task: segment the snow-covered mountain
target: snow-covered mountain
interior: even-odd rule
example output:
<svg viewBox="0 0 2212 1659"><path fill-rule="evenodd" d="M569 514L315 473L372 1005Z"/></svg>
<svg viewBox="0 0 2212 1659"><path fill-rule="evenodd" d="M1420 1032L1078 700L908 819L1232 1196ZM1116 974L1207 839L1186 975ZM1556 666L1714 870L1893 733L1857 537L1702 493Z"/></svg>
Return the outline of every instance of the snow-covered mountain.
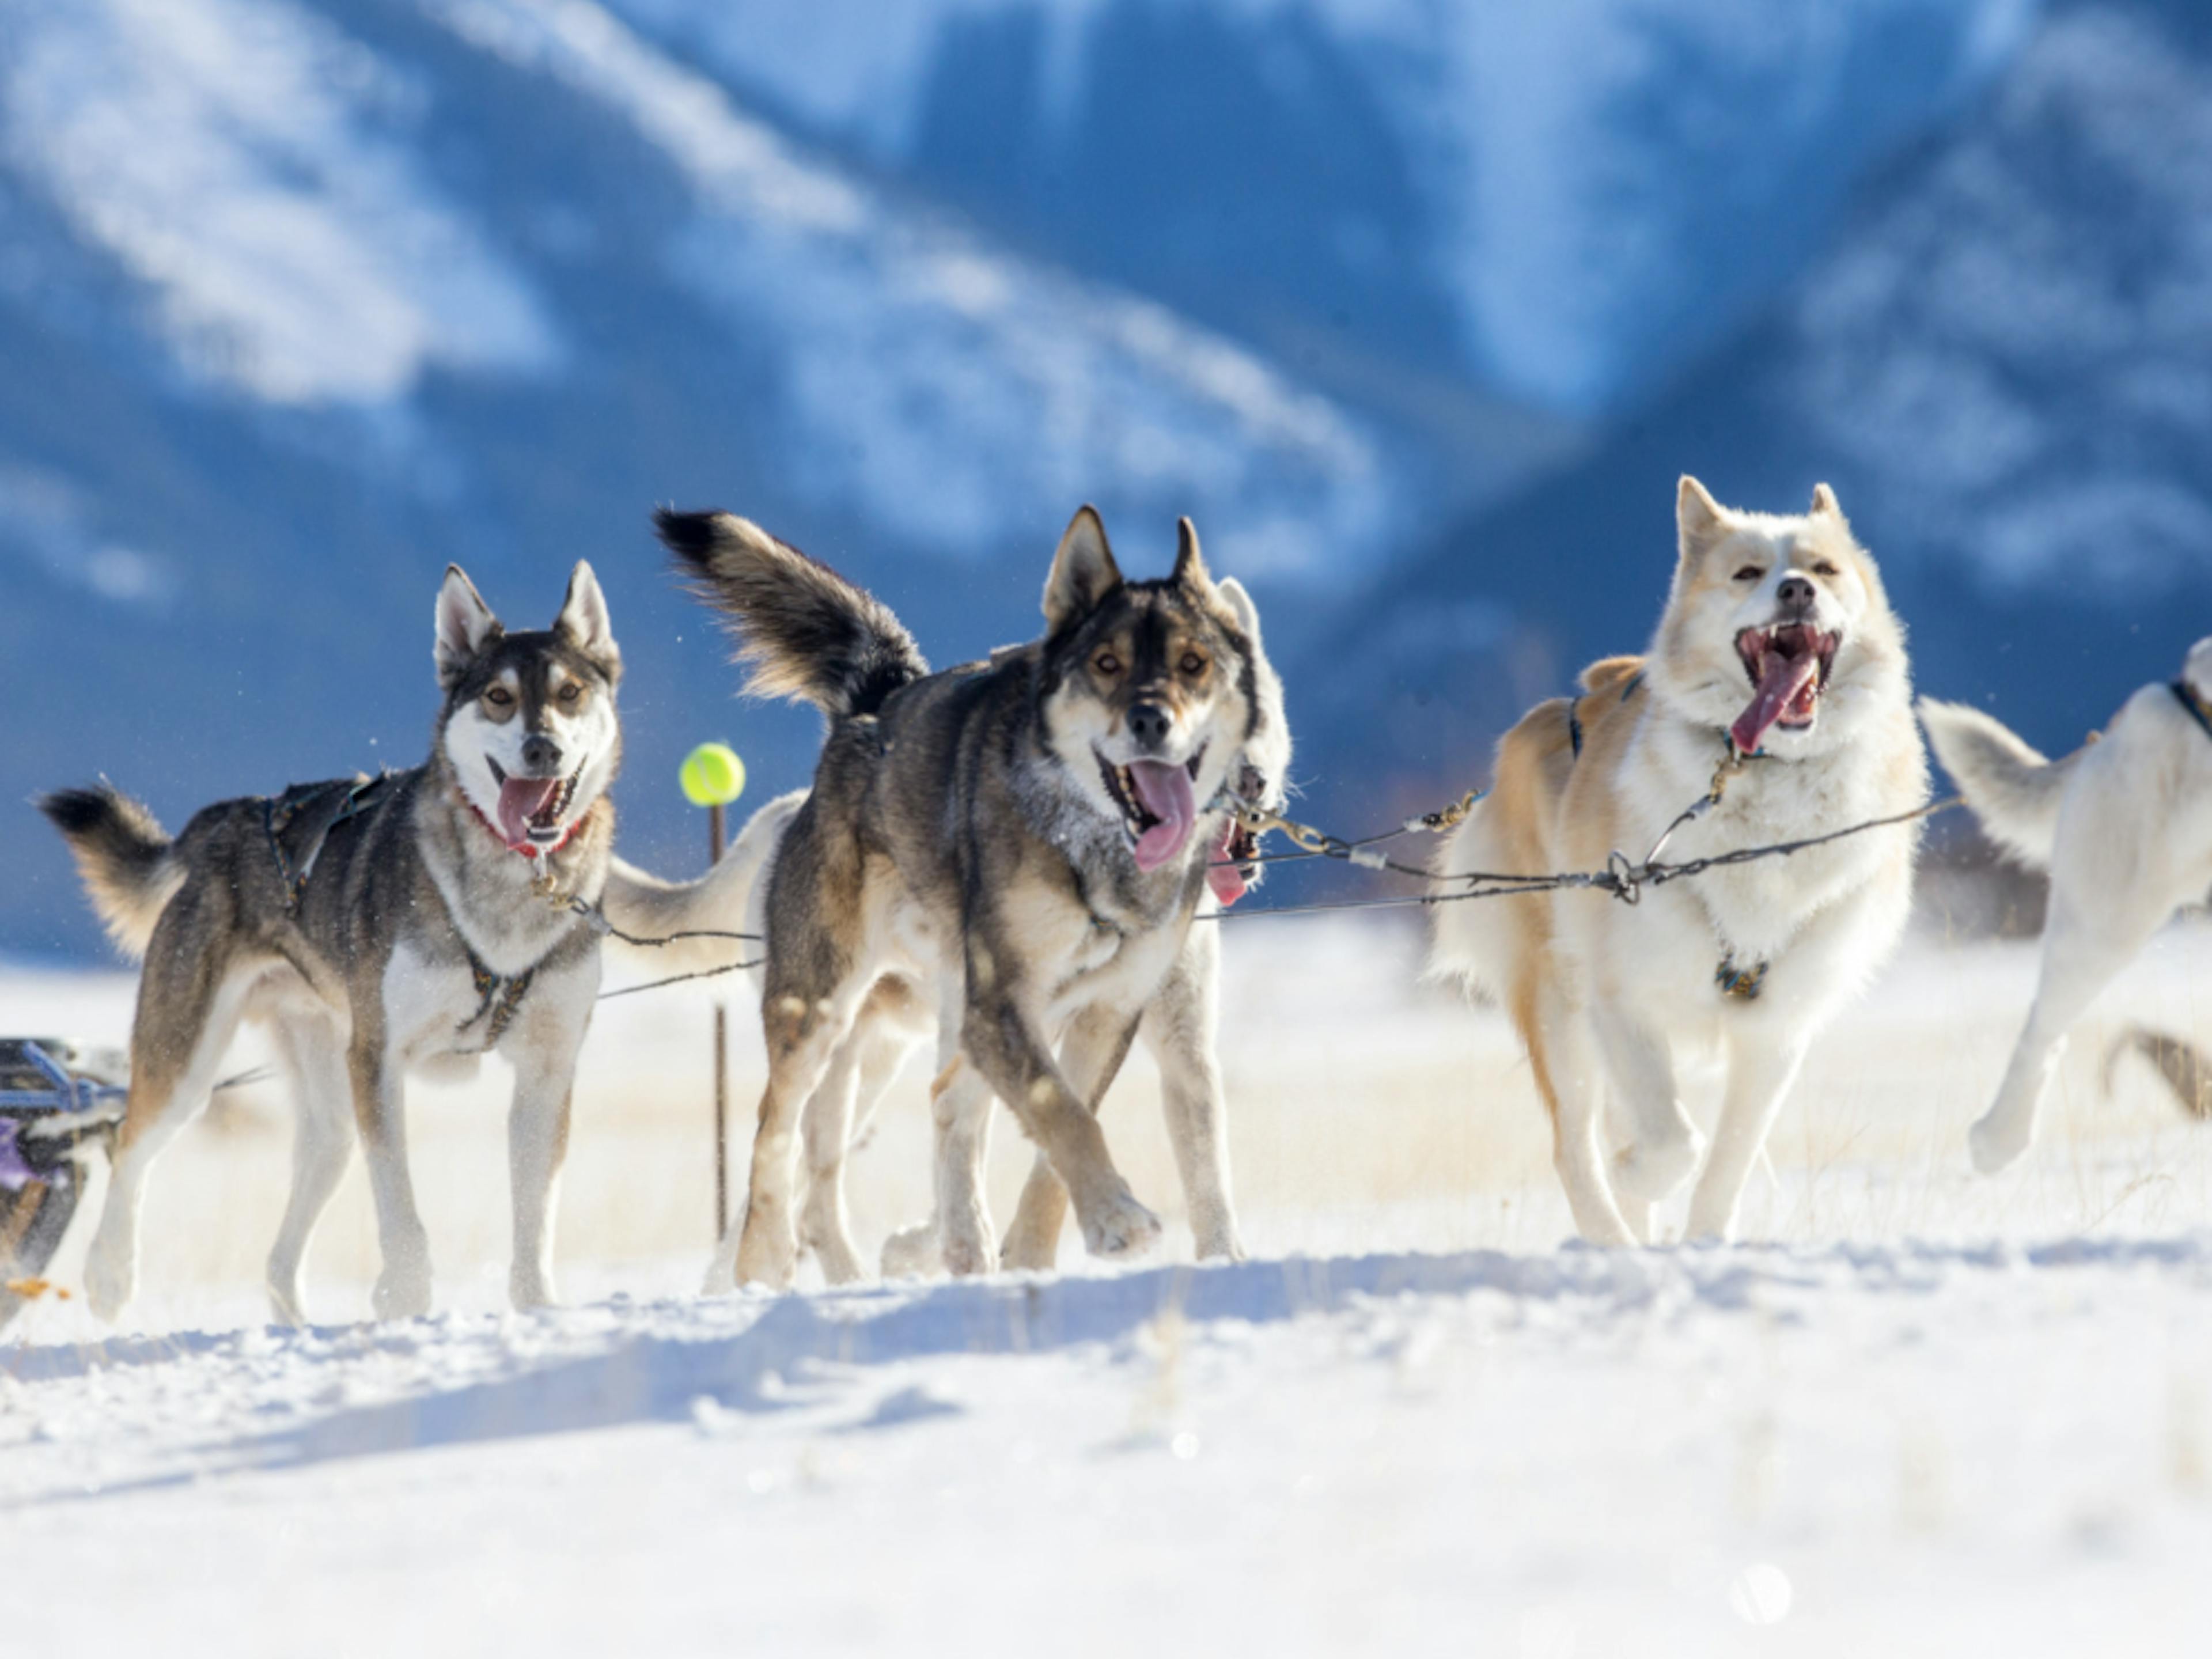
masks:
<svg viewBox="0 0 2212 1659"><path fill-rule="evenodd" d="M1194 514L1217 566L1254 579L1285 653L1312 645L1401 554L1571 454L1797 273L1856 181L1980 96L2035 26L2029 0L1570 0L1546 8L1446 7L1422 0L927 0L888 8L840 0L0 0L0 692L13 716L0 770L5 799L105 769L174 819L210 798L420 755L430 691L421 634L439 570L456 558L513 617L550 615L570 559L597 562L629 653L627 836L645 858L677 864L697 833L665 782L690 742L731 737L769 787L804 777L811 717L727 705L730 672L642 532L653 501L736 504L881 588L941 660L1030 631L1042 559L1075 503L1097 500L1136 568L1164 563L1173 516ZM0 945L84 951L95 937L52 836L20 807L1 823ZM1340 769L1349 731L1321 696L1302 700L1316 767Z"/></svg>
<svg viewBox="0 0 2212 1659"><path fill-rule="evenodd" d="M1540 5L1439 4L1434 0L921 0L886 9L872 0L815 0L805 7L720 4L713 0L610 0L617 10L815 131L949 193L979 214L1270 348L1334 331L1404 366L1441 355L1454 373L1501 394L1582 416L1601 412L1692 356L1796 269L1869 163L1970 97L2019 46L2037 11L2033 0L1553 0Z"/></svg>
<svg viewBox="0 0 2212 1659"><path fill-rule="evenodd" d="M2072 747L2137 684L2172 673L2187 644L2212 628L2212 24L2199 7L2146 0L2099 0L2057 9L1967 118L1887 168L1764 320L1626 419L1574 465L1450 529L1376 598L1316 723L1362 721L1366 768L1406 781L1478 772L1499 724L1531 698L1558 692L1590 657L1641 645L1671 566L1674 477L1697 471L1726 500L1788 511L1826 477L1883 564L1893 597L1911 626L1919 682L1937 694L1986 702L2049 748Z"/></svg>

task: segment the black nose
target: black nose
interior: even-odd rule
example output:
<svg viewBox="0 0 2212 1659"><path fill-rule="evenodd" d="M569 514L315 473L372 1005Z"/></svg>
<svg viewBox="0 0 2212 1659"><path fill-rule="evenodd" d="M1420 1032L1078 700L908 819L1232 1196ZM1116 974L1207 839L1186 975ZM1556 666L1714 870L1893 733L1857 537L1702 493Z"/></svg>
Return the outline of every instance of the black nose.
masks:
<svg viewBox="0 0 2212 1659"><path fill-rule="evenodd" d="M1155 704L1139 703L1132 706L1127 713L1126 720L1132 736L1140 744L1149 748L1156 748L1166 740L1172 723L1167 712Z"/></svg>
<svg viewBox="0 0 2212 1659"><path fill-rule="evenodd" d="M562 750L557 743L542 733L533 733L525 738L521 752L525 765L538 776L547 776L557 774L562 757Z"/></svg>
<svg viewBox="0 0 2212 1659"><path fill-rule="evenodd" d="M1779 585L1777 591L1778 602L1784 608L1795 611L1810 610L1817 599L1817 591L1810 580L1803 576L1793 574L1784 579Z"/></svg>

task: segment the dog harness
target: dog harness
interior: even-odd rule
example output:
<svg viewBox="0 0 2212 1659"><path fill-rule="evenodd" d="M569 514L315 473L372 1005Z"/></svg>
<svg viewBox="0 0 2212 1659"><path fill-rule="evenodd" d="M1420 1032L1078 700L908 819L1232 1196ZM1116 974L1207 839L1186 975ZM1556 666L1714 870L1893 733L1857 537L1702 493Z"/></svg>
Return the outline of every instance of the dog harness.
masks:
<svg viewBox="0 0 2212 1659"><path fill-rule="evenodd" d="M264 830L278 871L287 917L295 917L305 887L325 843L337 826L371 811L388 799L401 775L387 769L373 780L363 775L315 784L290 786L278 796L264 798Z"/></svg>
<svg viewBox="0 0 2212 1659"><path fill-rule="evenodd" d="M295 920L309 878L329 836L342 824L371 812L387 803L404 775L386 769L374 779L357 774L352 778L289 787L279 795L263 799L264 829L282 884L286 915ZM515 975L502 975L489 969L456 927L479 1002L474 1011L455 1028L457 1035L486 1021L483 1049L495 1048L514 1020L535 978L536 964ZM512 847L465 795L462 801L501 846L535 862L541 855L536 846ZM565 847L580 827L580 818L545 854L548 858ZM550 890L550 863L541 865L532 884Z"/></svg>
<svg viewBox="0 0 2212 1659"><path fill-rule="evenodd" d="M1722 957L1715 970L1714 983L1727 999L1747 1002L1758 1000L1771 963L1763 959L1747 967L1738 966L1732 951L1723 944ZM1584 732L1578 712L1579 699L1569 698L1566 708L1569 733L1573 757L1578 761L1584 745ZM1640 671L1630 677L1623 687L1620 700L1624 706L1644 684L1646 672ZM2212 714L2192 703L2191 707L2209 736L2212 736ZM1746 760L1767 758L1763 750L1740 758ZM2176 684L2177 693L2185 693L2181 684Z"/></svg>

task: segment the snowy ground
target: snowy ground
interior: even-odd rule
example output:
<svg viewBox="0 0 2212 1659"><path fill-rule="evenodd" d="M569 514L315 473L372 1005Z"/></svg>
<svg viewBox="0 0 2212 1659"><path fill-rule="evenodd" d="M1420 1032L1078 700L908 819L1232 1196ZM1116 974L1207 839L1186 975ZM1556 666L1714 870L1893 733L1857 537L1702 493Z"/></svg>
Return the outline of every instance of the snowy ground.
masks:
<svg viewBox="0 0 2212 1659"><path fill-rule="evenodd" d="M1231 1269L1161 1261L1102 1275L1069 1246L1063 1277L708 1302L691 1297L710 1240L702 1005L667 994L609 1004L586 1053L561 1250L570 1310L521 1319L501 1311L507 1200L495 1085L417 1092L413 1137L446 1312L405 1327L362 1325L374 1249L356 1171L311 1263L312 1332L266 1330L256 1286L286 1179L282 1101L248 1094L182 1140L155 1177L141 1301L115 1334L53 1297L30 1306L0 1346L0 1541L26 1587L0 1628L0 1655L95 1652L121 1643L169 1652L379 1654L823 1652L1248 1644L1273 1651L1532 1655L2197 1651L2212 1608L2212 1133L2185 1122L2135 1060L2100 1079L2105 1041L2124 1018L2212 1036L2212 938L2184 929L2162 938L2075 1042L2044 1139L2021 1171L1984 1182L1966 1172L1962 1133L1995 1079L2033 975L2019 947L1919 945L1828 1039L1775 1137L1776 1182L1755 1189L1747 1231L1775 1243L1613 1255L1571 1247L1526 1074L1498 1019L1414 986L1407 935L1317 922L1249 922L1231 932L1224 1023L1238 1180L1255 1261ZM854 1174L864 1246L919 1210L924 1192L920 1079L908 1078ZM0 1026L118 1036L128 1020L127 979L0 974ZM1109 1133L1139 1190L1178 1219L1152 1078L1135 1066L1109 1109ZM744 1111L758 1081L757 1041L740 998L733 1095ZM1008 1214L1026 1149L1008 1134L994 1150L994 1200ZM82 1225L57 1266L76 1283Z"/></svg>

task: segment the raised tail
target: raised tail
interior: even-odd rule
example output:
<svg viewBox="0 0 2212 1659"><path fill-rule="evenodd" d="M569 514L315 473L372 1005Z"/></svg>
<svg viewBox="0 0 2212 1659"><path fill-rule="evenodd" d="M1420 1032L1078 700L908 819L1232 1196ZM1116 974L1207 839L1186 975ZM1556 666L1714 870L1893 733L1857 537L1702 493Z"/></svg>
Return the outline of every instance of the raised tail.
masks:
<svg viewBox="0 0 2212 1659"><path fill-rule="evenodd" d="M745 519L725 513L681 513L662 508L653 515L657 532L704 599L726 616L740 641L739 659L750 668L747 690L755 695L809 701L835 719L872 714L896 690L929 673L928 666L906 629L882 602Z"/></svg>
<svg viewBox="0 0 2212 1659"><path fill-rule="evenodd" d="M734 963L757 961L764 956L766 881L791 821L808 797L799 790L772 800L756 812L721 860L706 875L684 884L665 881L617 858L613 860L603 896L604 912L612 926L635 939L667 940L665 945L641 945L610 934L606 949L628 967L665 974L705 972ZM748 934L746 939L673 937L694 933Z"/></svg>
<svg viewBox="0 0 2212 1659"><path fill-rule="evenodd" d="M35 805L58 828L69 846L95 910L118 948L133 958L143 957L161 914L182 884L185 872L171 841L147 807L104 781L94 787L58 791L40 798Z"/></svg>
<svg viewBox="0 0 2212 1659"><path fill-rule="evenodd" d="M1923 698L1917 709L1939 759L1991 839L2025 862L2035 867L2046 867L2051 859L2061 804L2081 751L2053 763L1996 720L1968 706Z"/></svg>

